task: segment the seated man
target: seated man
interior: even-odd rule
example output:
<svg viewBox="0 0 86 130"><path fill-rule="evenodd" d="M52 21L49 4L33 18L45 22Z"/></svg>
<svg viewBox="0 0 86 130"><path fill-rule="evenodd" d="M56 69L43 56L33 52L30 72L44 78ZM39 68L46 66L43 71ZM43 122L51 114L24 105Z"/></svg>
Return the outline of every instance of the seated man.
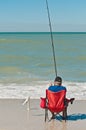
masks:
<svg viewBox="0 0 86 130"><path fill-rule="evenodd" d="M54 85L49 86L48 90L55 92L62 91L60 90L65 90L67 89L63 86L62 85L62 78L60 77L56 77L54 81Z"/></svg>
<svg viewBox="0 0 86 130"><path fill-rule="evenodd" d="M56 77L54 81L54 85L49 86L48 90L52 91L53 92L58 92L62 90L68 91L66 89L66 87L62 86L62 78L60 77ZM68 104L70 101L72 105L74 98L68 99L65 98L65 101L64 102L67 107L68 105ZM67 108L66 106L63 112L63 118L66 118L67 116ZM54 118L54 113L52 113L52 118ZM66 97L66 95L64 96Z"/></svg>

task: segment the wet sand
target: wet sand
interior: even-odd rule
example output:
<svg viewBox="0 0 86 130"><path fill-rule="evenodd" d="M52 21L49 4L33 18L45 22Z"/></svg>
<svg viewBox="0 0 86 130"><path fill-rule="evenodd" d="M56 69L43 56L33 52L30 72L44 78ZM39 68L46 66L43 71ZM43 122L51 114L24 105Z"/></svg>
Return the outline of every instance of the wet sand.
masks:
<svg viewBox="0 0 86 130"><path fill-rule="evenodd" d="M68 110L68 118L66 122L62 120L60 116L57 116L57 118L49 122L47 121L45 124L44 117L45 112L44 110L40 108L39 103L40 105L40 101L37 99L31 99L30 102L30 110L28 110L29 108L29 104L27 103L24 104L25 99L0 99L0 130L86 130L86 100L82 100L74 101L73 105L69 105Z"/></svg>

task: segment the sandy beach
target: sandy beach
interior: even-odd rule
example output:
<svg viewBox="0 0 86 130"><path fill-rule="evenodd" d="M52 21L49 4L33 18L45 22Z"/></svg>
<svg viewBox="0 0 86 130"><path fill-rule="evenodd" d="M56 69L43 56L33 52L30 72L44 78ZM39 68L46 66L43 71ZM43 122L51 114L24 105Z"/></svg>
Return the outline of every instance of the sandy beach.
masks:
<svg viewBox="0 0 86 130"><path fill-rule="evenodd" d="M41 109L39 105L40 101L37 99L31 99L30 101L30 110L28 110L29 106L29 105L28 103L24 104L25 99L0 99L0 130L86 130L86 100L77 100L72 104L74 105L69 105L68 110L68 118L66 122L61 120L59 116L55 119L49 122L47 120L46 124L44 120L44 115L45 111L42 109Z"/></svg>

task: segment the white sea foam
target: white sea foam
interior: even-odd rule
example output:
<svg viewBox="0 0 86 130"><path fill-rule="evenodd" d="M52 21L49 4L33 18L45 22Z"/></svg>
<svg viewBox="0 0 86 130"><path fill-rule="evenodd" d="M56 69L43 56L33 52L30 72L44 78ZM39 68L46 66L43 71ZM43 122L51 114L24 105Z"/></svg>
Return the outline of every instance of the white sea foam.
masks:
<svg viewBox="0 0 86 130"><path fill-rule="evenodd" d="M45 97L45 91L48 87L49 83L48 81L44 81L40 82L36 82L34 86L34 84L30 85L26 84L14 84L16 83L12 84L8 84L6 85L0 84L0 98L20 98L18 99L23 98L28 98L26 97L36 98ZM86 82L65 82L67 81L63 82L64 86L68 86L66 87L67 89L67 97L70 98L74 97L75 99L80 100L85 100L86 98Z"/></svg>
<svg viewBox="0 0 86 130"><path fill-rule="evenodd" d="M53 80L55 76L54 69L53 60L50 42L50 34L48 33L38 33L35 32L31 33L0 33L0 98L26 98L29 96L32 98L38 98L41 96L45 96L45 89L48 88L49 82L50 81L44 81L47 80L51 79ZM54 37L54 41L56 53L57 71L64 80L69 80L67 81L63 81L63 85L68 87L67 88L67 97L74 97L77 99L86 99L86 43L86 33L59 33L55 32L57 33L53 33ZM80 82L68 82L71 81L75 81L75 80ZM40 80L45 80L43 81Z"/></svg>

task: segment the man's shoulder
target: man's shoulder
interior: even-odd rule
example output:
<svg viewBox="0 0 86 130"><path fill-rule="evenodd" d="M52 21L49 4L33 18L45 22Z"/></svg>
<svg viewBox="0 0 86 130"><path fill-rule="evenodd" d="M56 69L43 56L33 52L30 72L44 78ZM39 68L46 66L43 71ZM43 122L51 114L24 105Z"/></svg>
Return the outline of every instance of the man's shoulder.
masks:
<svg viewBox="0 0 86 130"><path fill-rule="evenodd" d="M64 86L60 86L64 89L66 89L66 87Z"/></svg>
<svg viewBox="0 0 86 130"><path fill-rule="evenodd" d="M49 85L48 90L55 89L55 86L53 85L51 86L50 87Z"/></svg>
<svg viewBox="0 0 86 130"><path fill-rule="evenodd" d="M62 86L58 86L59 91L62 90L66 90L66 87Z"/></svg>
<svg viewBox="0 0 86 130"><path fill-rule="evenodd" d="M55 86L51 85L53 86L49 86L48 90L53 91L55 92L56 88L56 86Z"/></svg>

